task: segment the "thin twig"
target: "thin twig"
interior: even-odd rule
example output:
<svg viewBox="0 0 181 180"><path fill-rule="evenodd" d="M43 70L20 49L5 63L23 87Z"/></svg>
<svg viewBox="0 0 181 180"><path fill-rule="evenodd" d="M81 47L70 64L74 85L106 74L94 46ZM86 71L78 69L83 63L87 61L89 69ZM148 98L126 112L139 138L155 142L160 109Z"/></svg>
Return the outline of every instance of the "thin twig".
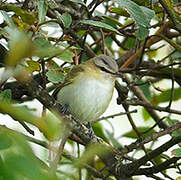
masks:
<svg viewBox="0 0 181 180"><path fill-rule="evenodd" d="M120 103L124 104L136 106L138 105L143 106L146 108L148 108L159 111L163 111L169 113L177 114L181 115L181 111L172 109L169 109L166 107L155 106L147 102L136 99L131 99L133 100L129 100L123 101Z"/></svg>
<svg viewBox="0 0 181 180"><path fill-rule="evenodd" d="M105 120L119 116L124 115L126 115L132 113L137 113L137 112L136 108L135 110L129 111L128 112L124 112L113 114L108 116L102 117L96 120L91 122L91 124L93 124L100 121Z"/></svg>

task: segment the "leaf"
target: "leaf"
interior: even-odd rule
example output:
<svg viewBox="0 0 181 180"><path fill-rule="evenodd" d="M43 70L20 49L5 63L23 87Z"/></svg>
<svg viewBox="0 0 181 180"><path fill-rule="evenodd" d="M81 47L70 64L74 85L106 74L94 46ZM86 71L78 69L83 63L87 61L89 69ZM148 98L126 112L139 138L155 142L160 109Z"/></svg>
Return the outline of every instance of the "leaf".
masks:
<svg viewBox="0 0 181 180"><path fill-rule="evenodd" d="M135 38L129 37L128 37L125 43L125 47L131 49L129 48L133 48L135 46L136 40Z"/></svg>
<svg viewBox="0 0 181 180"><path fill-rule="evenodd" d="M122 8L118 7L112 7L108 9L110 10L109 11L112 13L115 13L122 16L129 17L130 17L130 15L127 11Z"/></svg>
<svg viewBox="0 0 181 180"><path fill-rule="evenodd" d="M57 56L57 57L65 62L71 63L72 62L73 62L72 58L74 57L74 53L68 49L64 50L63 49L62 53L59 53L61 54Z"/></svg>
<svg viewBox="0 0 181 180"><path fill-rule="evenodd" d="M150 89L150 84L148 83L144 84L141 83L145 83L144 82L143 80L140 80L136 83L141 84L143 85L138 86L140 87L140 88L143 92L147 99L150 100L151 97L151 93L149 87Z"/></svg>
<svg viewBox="0 0 181 180"><path fill-rule="evenodd" d="M35 56L37 56L41 58L47 57L51 57L59 55L61 53L63 52L61 51L64 51L59 48L52 45L51 44L47 39L46 41L43 37L39 37L35 39L34 42L35 48L34 52L33 52Z"/></svg>
<svg viewBox="0 0 181 180"><path fill-rule="evenodd" d="M24 22L30 25L33 25L35 23L36 19L35 15L27 11L15 6L11 5L2 5L1 8L2 9L6 11L12 11L18 16L20 16L23 21Z"/></svg>
<svg viewBox="0 0 181 180"><path fill-rule="evenodd" d="M105 148L105 146L103 146L100 144L91 144L91 145L87 147L85 152L84 152L80 158L75 161L75 166L80 167L82 167L83 163L84 164L90 163L93 158L95 155L96 154L106 155L108 153L108 149Z"/></svg>
<svg viewBox="0 0 181 180"><path fill-rule="evenodd" d="M130 138L138 138L138 137L135 131L133 130L132 130L128 132L122 135L122 136ZM151 135L156 132L154 129L151 129L150 131L145 134L142 135L143 139L144 138L148 136ZM137 127L138 131L142 132L146 131L151 127Z"/></svg>
<svg viewBox="0 0 181 180"><path fill-rule="evenodd" d="M80 23L85 24L86 24L97 27L106 29L107 30L114 32L118 34L120 34L119 31L116 30L116 29L109 25L100 21L88 20L81 20Z"/></svg>
<svg viewBox="0 0 181 180"><path fill-rule="evenodd" d="M48 7L46 2L43 0L37 0L38 10L38 15L39 23L40 23L44 22L46 14L47 14Z"/></svg>
<svg viewBox="0 0 181 180"><path fill-rule="evenodd" d="M171 89L168 89L163 92L157 95L156 94L151 98L151 102L155 104L156 105L160 103L169 102L171 95ZM179 86L178 88L174 88L174 94L173 101L179 100L181 97L181 89Z"/></svg>
<svg viewBox="0 0 181 180"><path fill-rule="evenodd" d="M42 70L41 69L39 62L31 60L30 60L26 61L26 62L28 66L29 67L27 67L30 72L38 71Z"/></svg>
<svg viewBox="0 0 181 180"><path fill-rule="evenodd" d="M145 108L142 108L142 115L144 119L144 121L146 121L150 118L150 114L147 112Z"/></svg>
<svg viewBox="0 0 181 180"><path fill-rule="evenodd" d="M174 149L172 152L172 154L176 157L181 157L181 148L176 148L178 149Z"/></svg>
<svg viewBox="0 0 181 180"><path fill-rule="evenodd" d="M166 120L170 126L172 126L176 124L177 123L179 123L179 120L175 119L171 119L170 117L167 117ZM176 130L172 132L172 136L177 137L181 136L181 130L179 129L177 130ZM179 144L180 144L180 143L179 142Z"/></svg>
<svg viewBox="0 0 181 180"><path fill-rule="evenodd" d="M2 103L1 101L0 106L0 112L6 114L10 115L12 118L21 122L26 122L31 124L37 127L44 135L48 140L56 140L58 136L59 134L60 136L61 126L61 122L59 117L59 119L52 115L50 119L50 116L42 117L43 118L35 116L27 107L21 106L14 106L8 103Z"/></svg>
<svg viewBox="0 0 181 180"><path fill-rule="evenodd" d="M148 24L150 24L151 19L154 17L155 13L154 11L144 6L140 6L140 7L145 15L147 20Z"/></svg>
<svg viewBox="0 0 181 180"><path fill-rule="evenodd" d="M12 29L14 30L10 30L9 35L10 33L9 49L10 47L6 61L6 65L9 66L14 66L19 63L22 59L26 57L30 57L32 55L33 49L33 45L28 35L26 34L22 31L16 30L18 29Z"/></svg>
<svg viewBox="0 0 181 180"><path fill-rule="evenodd" d="M49 81L53 83L56 83L63 82L65 78L65 71L52 60L47 63L48 71L46 74L46 77L47 75Z"/></svg>
<svg viewBox="0 0 181 180"><path fill-rule="evenodd" d="M12 141L8 136L8 135L1 132L0 133L0 150L6 149L10 147L12 145Z"/></svg>
<svg viewBox="0 0 181 180"><path fill-rule="evenodd" d="M116 28L116 25L122 26L122 24L116 19L102 13L98 11L95 11L95 15L99 17L104 18L104 22L103 20L102 22L112 26L112 27Z"/></svg>
<svg viewBox="0 0 181 180"><path fill-rule="evenodd" d="M175 60L181 60L181 52L177 51L175 52L170 56Z"/></svg>
<svg viewBox="0 0 181 180"><path fill-rule="evenodd" d="M15 25L12 19L5 11L1 10L0 11L4 18L10 28L15 28Z"/></svg>
<svg viewBox="0 0 181 180"><path fill-rule="evenodd" d="M108 143L108 140L104 133L103 127L101 123L98 122L94 124L93 123L92 127L95 134L96 135L101 138L106 142Z"/></svg>
<svg viewBox="0 0 181 180"><path fill-rule="evenodd" d="M65 28L69 28L69 26L70 26L72 22L72 18L70 14L68 13L63 13L63 14L59 16Z"/></svg>
<svg viewBox="0 0 181 180"><path fill-rule="evenodd" d="M49 81L53 83L56 83L63 82L65 78L65 76L61 71L55 70L48 70L47 74L46 72L46 76L47 76Z"/></svg>
<svg viewBox="0 0 181 180"><path fill-rule="evenodd" d="M150 21L153 17L154 15L154 11L151 10L145 7L142 7L133 2L134 1L128 0L113 0L115 1L122 7L126 9L131 16L135 21L135 22L139 28L141 28L137 34L138 36L138 38L142 39L146 37L147 36L146 31L146 30L150 23ZM144 32L144 36L139 33Z"/></svg>
<svg viewBox="0 0 181 180"><path fill-rule="evenodd" d="M0 102L1 102L4 103L2 102L9 103L11 100L11 95L12 97L11 90L9 89L7 89L3 91L0 93Z"/></svg>
<svg viewBox="0 0 181 180"><path fill-rule="evenodd" d="M142 40L147 36L149 32L148 29L144 28L145 27L140 26L138 30L136 32L136 37L137 37L141 40Z"/></svg>
<svg viewBox="0 0 181 180"><path fill-rule="evenodd" d="M3 179L10 179L14 180L21 179L31 180L33 179L46 180L50 180L54 179L57 180L56 176L55 176L50 173L49 174L49 169L47 165L42 161L39 160L34 154L32 150L26 140L25 137L18 133L5 127L0 127L0 147L1 145L1 140L5 143L3 149L1 147L0 162L1 171L3 166L3 172L0 177Z"/></svg>
<svg viewBox="0 0 181 180"><path fill-rule="evenodd" d="M50 41L46 40L42 37L40 36L41 37L37 37L34 41L35 46L43 48L51 47L51 45Z"/></svg>
<svg viewBox="0 0 181 180"><path fill-rule="evenodd" d="M47 57L53 57L55 56L66 62L72 62L72 58L74 55L74 54L71 50L71 46L70 48L66 48L60 44L60 47L58 46L59 44L56 46L51 44L50 41L46 40L42 37L39 37L34 40L35 49L34 51L34 55L42 58Z"/></svg>

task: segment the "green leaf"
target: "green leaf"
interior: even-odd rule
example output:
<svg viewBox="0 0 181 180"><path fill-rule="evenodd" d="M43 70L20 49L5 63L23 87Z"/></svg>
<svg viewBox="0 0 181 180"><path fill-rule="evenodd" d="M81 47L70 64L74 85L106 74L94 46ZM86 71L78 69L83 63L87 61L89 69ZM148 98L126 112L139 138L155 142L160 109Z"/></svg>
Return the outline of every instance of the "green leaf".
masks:
<svg viewBox="0 0 181 180"><path fill-rule="evenodd" d="M37 56L41 58L47 57L51 57L56 56L62 53L63 50L59 48L52 45L51 44L47 39L46 41L43 37L39 37L35 39L34 42L35 48L34 52L33 52L35 56Z"/></svg>
<svg viewBox="0 0 181 180"><path fill-rule="evenodd" d="M71 25L72 21L72 18L70 14L68 13L63 13L60 17L61 20L65 28L67 28Z"/></svg>
<svg viewBox="0 0 181 180"><path fill-rule="evenodd" d="M53 57L55 56L66 62L72 62L72 58L74 55L74 53L70 50L75 48L72 47L68 48L69 47L65 48L63 44L57 44L57 46L51 44L50 41L46 40L42 37L39 37L34 40L35 49L34 51L34 55L42 58L47 57Z"/></svg>
<svg viewBox="0 0 181 180"><path fill-rule="evenodd" d="M51 47L51 45L50 41L46 40L42 37L40 36L41 37L37 37L34 41L35 46L43 48Z"/></svg>
<svg viewBox="0 0 181 180"><path fill-rule="evenodd" d="M65 78L65 71L52 60L47 63L48 71L46 74L46 77L47 75L49 81L53 83L56 83L63 82Z"/></svg>
<svg viewBox="0 0 181 180"><path fill-rule="evenodd" d="M108 152L108 151L105 147L105 146L100 145L102 144L91 144L91 145L87 147L85 152L84 152L80 158L75 161L75 166L80 167L82 167L83 164L86 164L91 162L91 160L95 157L95 153L96 154L106 155Z"/></svg>
<svg viewBox="0 0 181 180"><path fill-rule="evenodd" d="M18 16L20 16L23 21L24 22L30 25L33 25L35 23L36 19L35 15L27 11L13 5L2 5L1 7L0 5L1 9L2 9L6 11L12 11Z"/></svg>
<svg viewBox="0 0 181 180"><path fill-rule="evenodd" d="M0 93L0 102L1 102L4 103L2 102L9 103L11 100L11 95L12 97L11 90L9 89L7 89L3 91Z"/></svg>
<svg viewBox="0 0 181 180"><path fill-rule="evenodd" d="M108 140L104 133L104 131L101 123L98 122L94 124L93 123L92 127L95 134L96 135L101 138L106 142L108 142Z"/></svg>
<svg viewBox="0 0 181 180"><path fill-rule="evenodd" d="M70 14L68 13L63 13L61 16L56 10L55 12L58 17L62 22L65 28L67 28L71 25L72 21L72 18Z"/></svg>
<svg viewBox="0 0 181 180"><path fill-rule="evenodd" d="M147 112L145 108L142 108L142 115L144 119L144 121L146 121L150 118L150 114Z"/></svg>
<svg viewBox="0 0 181 180"><path fill-rule="evenodd" d="M112 7L108 10L112 13L115 13L122 16L129 17L130 17L130 15L127 11L122 8L118 7Z"/></svg>
<svg viewBox="0 0 181 180"><path fill-rule="evenodd" d="M181 52L177 51L175 52L170 56L175 60L181 60Z"/></svg>
<svg viewBox="0 0 181 180"><path fill-rule="evenodd" d="M64 61L69 63L73 62L72 59L74 55L74 53L68 49L64 50L63 49L62 53L59 53L61 54L56 57Z"/></svg>
<svg viewBox="0 0 181 180"><path fill-rule="evenodd" d="M138 136L134 130L132 130L128 132L122 135L122 136L130 138L138 138ZM148 136L151 135L156 132L154 129L151 129L150 131L145 134L142 135L143 139L144 138ZM150 127L137 127L138 131L141 132L147 131Z"/></svg>
<svg viewBox="0 0 181 180"><path fill-rule="evenodd" d="M116 25L122 26L122 24L116 19L102 13L98 11L95 11L95 16L97 16L105 19L102 21L102 22L107 24L115 28L116 28Z"/></svg>
<svg viewBox="0 0 181 180"><path fill-rule="evenodd" d="M154 15L154 11L151 10L145 7L142 7L133 2L134 1L128 0L113 0L115 1L122 7L124 8L130 13L131 17L132 17L139 28L143 28L137 32L138 38L142 39L146 37L148 33L148 30L146 35L146 30L150 23L150 21L153 17ZM144 32L144 34L142 35L139 33Z"/></svg>
<svg viewBox="0 0 181 180"><path fill-rule="evenodd" d="M1 10L0 11L4 18L10 28L15 28L15 25L12 19L5 11Z"/></svg>
<svg viewBox="0 0 181 180"><path fill-rule="evenodd" d="M174 149L172 152L172 154L176 157L181 157L181 148L176 148L178 149Z"/></svg>
<svg viewBox="0 0 181 180"><path fill-rule="evenodd" d="M172 119L169 117L167 117L166 120L170 126L176 125L175 124L180 122L180 121L176 119ZM172 136L176 137L181 136L181 130L179 129L177 130L176 130L172 132ZM179 144L180 146L180 143Z"/></svg>
<svg viewBox="0 0 181 180"><path fill-rule="evenodd" d="M0 177L3 179L9 179L9 178L13 180L22 179L30 180L34 179L45 180L53 180L51 179L57 180L56 176L55 176L50 173L49 174L49 169L47 165L42 161L39 160L34 154L32 150L24 137L20 134L12 130L8 129L5 127L0 127L0 148L1 146L1 140L5 143L2 150L2 147L1 150L0 159L0 163L1 171L3 167L3 173L1 173Z"/></svg>
<svg viewBox="0 0 181 180"><path fill-rule="evenodd" d="M12 145L12 141L8 136L8 134L3 134L5 133L0 132L0 150L7 149Z"/></svg>
<svg viewBox="0 0 181 180"><path fill-rule="evenodd" d="M125 47L131 49L129 48L133 48L135 46L136 40L135 38L129 37L128 37L125 43Z"/></svg>
<svg viewBox="0 0 181 180"><path fill-rule="evenodd" d="M143 92L147 99L150 100L151 96L151 93L149 87L150 89L150 84L148 83L144 84L143 84L139 86L140 88ZM140 84L145 82L143 80L139 80L137 83Z"/></svg>
<svg viewBox="0 0 181 180"><path fill-rule="evenodd" d="M81 20L80 23L85 24L86 24L97 27L106 29L107 30L114 32L118 34L120 34L119 31L116 30L116 29L109 25L100 21L88 20Z"/></svg>
<svg viewBox="0 0 181 180"><path fill-rule="evenodd" d="M142 40L147 36L149 32L148 29L144 28L145 27L140 26L138 30L136 32L136 37L137 37L141 40Z"/></svg>
<svg viewBox="0 0 181 180"><path fill-rule="evenodd" d="M60 123L61 123L60 119L54 117L50 118L49 116L45 117L41 117L43 118L34 115L27 107L21 106L14 106L8 103L2 103L1 101L0 106L0 112L8 115L12 117L12 118L21 122L26 122L31 124L37 127L44 135L48 140L55 140L58 136L58 134L60 134L61 127Z"/></svg>
<svg viewBox="0 0 181 180"><path fill-rule="evenodd" d="M47 74L46 72L46 76L47 76L49 81L53 83L56 83L63 82L65 78L65 76L61 71L55 70L48 70Z"/></svg>
<svg viewBox="0 0 181 180"><path fill-rule="evenodd" d="M149 25L149 24L152 18L154 17L155 13L154 11L150 9L145 7L146 6L140 6L140 8L141 8L143 12L146 17L147 23L148 21L148 27Z"/></svg>
<svg viewBox="0 0 181 180"><path fill-rule="evenodd" d="M38 15L39 23L40 23L44 22L46 14L47 14L48 7L46 2L43 0L37 0L38 8Z"/></svg>
<svg viewBox="0 0 181 180"><path fill-rule="evenodd" d="M151 102L155 104L156 105L160 103L169 102L171 95L171 89L168 89L163 92L157 95L156 94L151 98ZM179 100L181 97L181 87L177 87L179 88L174 88L174 94L173 101Z"/></svg>
<svg viewBox="0 0 181 180"><path fill-rule="evenodd" d="M10 30L9 35L10 33L9 49L10 47L6 61L6 65L9 66L14 66L19 63L22 59L26 57L30 57L32 54L33 50L33 46L31 41L28 35L26 34L22 31L16 30L18 29L12 29L14 30Z"/></svg>
<svg viewBox="0 0 181 180"><path fill-rule="evenodd" d="M42 70L41 69L39 62L31 60L30 60L26 61L26 62L28 66L29 67L27 67L30 72L38 71Z"/></svg>

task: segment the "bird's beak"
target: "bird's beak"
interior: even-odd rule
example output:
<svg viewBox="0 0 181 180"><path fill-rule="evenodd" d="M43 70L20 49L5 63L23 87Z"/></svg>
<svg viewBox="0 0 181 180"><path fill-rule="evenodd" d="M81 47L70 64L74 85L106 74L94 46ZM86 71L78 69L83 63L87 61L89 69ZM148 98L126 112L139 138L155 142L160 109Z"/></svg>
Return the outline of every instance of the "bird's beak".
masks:
<svg viewBox="0 0 181 180"><path fill-rule="evenodd" d="M118 72L116 73L111 73L113 76L118 77L122 77L122 74Z"/></svg>

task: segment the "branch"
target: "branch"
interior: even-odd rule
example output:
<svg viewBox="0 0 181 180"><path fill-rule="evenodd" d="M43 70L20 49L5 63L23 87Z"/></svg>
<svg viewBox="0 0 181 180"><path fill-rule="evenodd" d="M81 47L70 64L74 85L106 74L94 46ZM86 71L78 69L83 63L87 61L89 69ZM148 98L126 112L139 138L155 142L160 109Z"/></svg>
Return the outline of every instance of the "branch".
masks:
<svg viewBox="0 0 181 180"><path fill-rule="evenodd" d="M117 172L120 177L123 173L125 176L125 172L129 173L127 175L128 177L134 175L136 171L137 172L139 167L143 165L145 165L146 162L151 160L152 159L156 157L162 153L166 151L171 147L180 142L181 142L181 136L177 136L179 137L174 137L170 140L164 144L160 146L156 149L152 151L146 155L139 159L134 161L134 162L127 164L123 165L121 164L117 166Z"/></svg>
<svg viewBox="0 0 181 180"><path fill-rule="evenodd" d="M163 111L169 113L177 114L181 115L181 111L172 109L165 107L155 106L145 101L142 101L137 99L133 99L131 100L121 101L121 104L125 104L129 105L138 106L138 105L142 106L146 109L151 108L149 109L153 109L159 111Z"/></svg>
<svg viewBox="0 0 181 180"><path fill-rule="evenodd" d="M143 139L139 139L135 142L127 146L126 146L121 150L120 150L121 152L120 153L122 157L123 155L128 153L134 150L135 149L137 149L141 147L141 145L145 144L157 139L158 138L165 135L170 134L176 130L180 129L181 127L181 122L178 123L162 131L155 133L150 136L147 137Z"/></svg>
<svg viewBox="0 0 181 180"><path fill-rule="evenodd" d="M165 1L166 0L159 0L160 3L163 7L167 14L168 14L169 18L173 24L175 29L179 31L180 33L181 31L181 24L180 24L178 20L177 22L177 17L175 17L174 12L174 8L172 9L169 7Z"/></svg>
<svg viewBox="0 0 181 180"><path fill-rule="evenodd" d="M175 164L180 158L181 157L175 157L171 158L162 163L149 168L141 168L135 172L134 171L134 176L135 174L138 175L149 175L161 172L162 171L167 170L171 164Z"/></svg>
<svg viewBox="0 0 181 180"><path fill-rule="evenodd" d="M149 104L149 102L145 96L140 88L136 86L129 86L129 85L131 82L129 78L127 77L129 76L124 75L124 80L128 85L133 92L139 99L139 100L144 102L145 103ZM166 129L167 127L167 126L164 122L160 121L160 118L156 112L152 109L151 108L145 107L145 108L155 121L156 122L157 122L160 128ZM120 103L122 103L121 101Z"/></svg>

